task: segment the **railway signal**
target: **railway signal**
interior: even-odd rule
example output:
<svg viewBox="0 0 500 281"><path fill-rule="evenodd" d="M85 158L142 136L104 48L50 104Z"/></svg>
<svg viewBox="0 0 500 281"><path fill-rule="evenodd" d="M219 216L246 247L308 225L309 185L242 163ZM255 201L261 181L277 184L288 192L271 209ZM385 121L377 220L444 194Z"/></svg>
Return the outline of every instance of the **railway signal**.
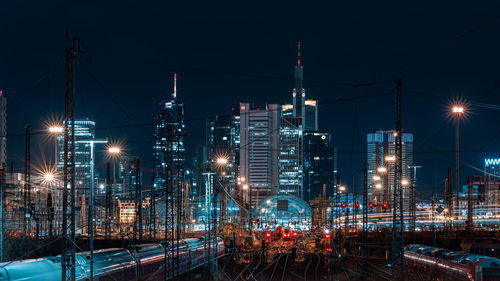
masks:
<svg viewBox="0 0 500 281"><path fill-rule="evenodd" d="M368 206L369 206L370 210L371 212L372 210L375 206L375 204L371 202L370 202Z"/></svg>
<svg viewBox="0 0 500 281"><path fill-rule="evenodd" d="M387 209L388 209L388 204L387 203L383 203L383 205L382 206L384 210Z"/></svg>

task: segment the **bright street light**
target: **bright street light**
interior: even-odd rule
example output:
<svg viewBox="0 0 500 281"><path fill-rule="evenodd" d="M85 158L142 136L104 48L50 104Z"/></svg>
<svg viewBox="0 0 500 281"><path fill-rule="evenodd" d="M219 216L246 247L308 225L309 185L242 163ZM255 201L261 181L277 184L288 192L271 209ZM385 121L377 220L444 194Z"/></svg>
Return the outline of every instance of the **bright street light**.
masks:
<svg viewBox="0 0 500 281"><path fill-rule="evenodd" d="M244 184L243 186L242 184L242 189L244 190L248 190L249 188L248 184Z"/></svg>
<svg viewBox="0 0 500 281"><path fill-rule="evenodd" d="M48 129L51 134L58 134L63 133L64 130L62 126L52 126L48 128Z"/></svg>
<svg viewBox="0 0 500 281"><path fill-rule="evenodd" d="M382 184L378 183L374 186L378 189L381 189L382 188Z"/></svg>
<svg viewBox="0 0 500 281"><path fill-rule="evenodd" d="M49 172L49 173L44 174L44 181L48 183L49 183L53 182L55 178L54 174Z"/></svg>
<svg viewBox="0 0 500 281"><path fill-rule="evenodd" d="M346 189L346 187L344 186L339 186L338 189L340 191L345 191Z"/></svg>
<svg viewBox="0 0 500 281"><path fill-rule="evenodd" d="M373 180L376 181L382 180L381 179L381 177L377 175L375 175L374 177L373 175Z"/></svg>
<svg viewBox="0 0 500 281"><path fill-rule="evenodd" d="M453 113L459 114L463 114L465 110L463 106L458 105L454 105L452 109Z"/></svg>
<svg viewBox="0 0 500 281"><path fill-rule="evenodd" d="M108 152L112 154L119 154L121 150L120 149L120 148L116 146L113 146L108 148Z"/></svg>
<svg viewBox="0 0 500 281"><path fill-rule="evenodd" d="M407 186L409 182L408 181L407 179L402 179L401 185L402 183L403 186Z"/></svg>
<svg viewBox="0 0 500 281"><path fill-rule="evenodd" d="M383 173L387 172L387 168L385 167L378 167L377 170L379 173Z"/></svg>
<svg viewBox="0 0 500 281"><path fill-rule="evenodd" d="M227 165L228 163L228 159L224 158L225 157L221 157L217 159L216 162L218 165Z"/></svg>
<svg viewBox="0 0 500 281"><path fill-rule="evenodd" d="M395 162L396 160L396 156L394 155L387 155L385 158L386 161L391 162Z"/></svg>

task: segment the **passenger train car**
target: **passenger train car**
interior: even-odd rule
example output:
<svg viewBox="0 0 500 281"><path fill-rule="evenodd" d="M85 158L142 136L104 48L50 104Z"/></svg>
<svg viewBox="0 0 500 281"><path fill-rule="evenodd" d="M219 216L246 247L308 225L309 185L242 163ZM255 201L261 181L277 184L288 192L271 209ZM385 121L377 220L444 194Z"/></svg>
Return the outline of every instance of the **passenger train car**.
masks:
<svg viewBox="0 0 500 281"><path fill-rule="evenodd" d="M495 258L462 252L446 250L447 249L426 246L424 245L415 244L406 246L404 254L405 258L405 263L409 272L415 274L424 280L455 280L460 281L464 280L487 281L500 280L500 260Z"/></svg>
<svg viewBox="0 0 500 281"><path fill-rule="evenodd" d="M121 248L105 249L94 251L94 280L98 281L117 280L128 280L132 281L145 280L163 280L164 274L163 270L165 263L165 250L162 244L153 244L143 244L136 246L134 250L129 250ZM7 262L0 264L0 280L19 281L52 280L56 281L61 279L61 256L47 257L35 259ZM180 239L179 254L174 257L174 266L179 263L178 274L180 275L205 264L206 258L204 255L204 250L208 245L203 238ZM75 270L76 280L90 280L90 261L88 258L89 252L80 252L75 255ZM217 238L217 257L222 256L225 252L224 242L221 238ZM174 268L175 273L178 268Z"/></svg>

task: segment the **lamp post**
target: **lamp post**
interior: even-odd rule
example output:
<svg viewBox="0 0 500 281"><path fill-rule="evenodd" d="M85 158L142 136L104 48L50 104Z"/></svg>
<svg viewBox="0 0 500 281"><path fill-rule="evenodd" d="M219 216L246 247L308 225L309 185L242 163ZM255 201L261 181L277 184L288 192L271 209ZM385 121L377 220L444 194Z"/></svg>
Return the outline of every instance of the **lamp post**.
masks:
<svg viewBox="0 0 500 281"><path fill-rule="evenodd" d="M226 194L227 190L225 184L225 179L226 173L225 169L229 162L227 158L225 157L218 157L216 160L216 167L218 168L223 190L220 197L220 215L219 213L220 221L220 226L222 230L221 233L223 232L223 228L224 220L226 219L227 203L227 198Z"/></svg>
<svg viewBox="0 0 500 281"><path fill-rule="evenodd" d="M76 143L86 143L90 145L90 161L91 179L90 194L89 217L89 240L90 247L89 245L90 255L90 280L92 281L94 273L93 270L93 255L94 247L93 249L94 239L94 199L95 185L94 150L94 144L106 144L108 139L88 139L86 140L77 140Z"/></svg>
<svg viewBox="0 0 500 281"><path fill-rule="evenodd" d="M114 207L114 202L115 202L114 198L116 194L116 178L115 173L116 167L116 159L120 156L121 152L121 148L117 146L109 146L107 150L108 153L112 159L113 165L113 171L112 190L112 197L113 197L111 201ZM119 221L119 217L118 219L119 231L121 234L121 227ZM115 208L112 208L114 214L115 213L116 215Z"/></svg>
<svg viewBox="0 0 500 281"><path fill-rule="evenodd" d="M456 189L456 207L458 211L459 209L459 189L460 185L459 182L460 178L459 173L460 175L459 153L459 133L460 121L464 115L464 114L466 110L464 106L462 105L454 105L451 110L454 117L456 127L455 128L455 151L456 171L455 175L456 177L455 181Z"/></svg>

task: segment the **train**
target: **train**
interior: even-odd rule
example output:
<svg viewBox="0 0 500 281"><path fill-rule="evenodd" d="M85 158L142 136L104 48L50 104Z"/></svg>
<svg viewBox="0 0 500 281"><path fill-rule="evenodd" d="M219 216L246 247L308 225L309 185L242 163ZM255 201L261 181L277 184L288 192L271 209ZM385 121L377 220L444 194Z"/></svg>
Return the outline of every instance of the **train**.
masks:
<svg viewBox="0 0 500 281"><path fill-rule="evenodd" d="M405 247L404 256L407 269L410 274L414 274L424 280L454 280L463 281L467 280L478 281L487 281L500 280L500 259L463 252L447 250L442 248L433 247L417 244L413 244Z"/></svg>
<svg viewBox="0 0 500 281"><path fill-rule="evenodd" d="M116 248L104 249L94 251L94 281L123 280L137 281L144 280L164 280L165 250L163 244L154 243L136 245L133 249ZM0 281L26 281L45 280L56 281L62 278L61 255L53 257L45 257L37 259L22 260L0 263ZM179 254L174 257L174 267L178 261L179 267L173 269L175 275L181 275L206 263L204 251L209 244L202 238L179 239ZM75 254L75 280L84 281L90 280L90 267L89 252L80 252ZM216 256L220 257L225 254L224 241L218 237L216 243ZM167 275L172 276L171 272Z"/></svg>

